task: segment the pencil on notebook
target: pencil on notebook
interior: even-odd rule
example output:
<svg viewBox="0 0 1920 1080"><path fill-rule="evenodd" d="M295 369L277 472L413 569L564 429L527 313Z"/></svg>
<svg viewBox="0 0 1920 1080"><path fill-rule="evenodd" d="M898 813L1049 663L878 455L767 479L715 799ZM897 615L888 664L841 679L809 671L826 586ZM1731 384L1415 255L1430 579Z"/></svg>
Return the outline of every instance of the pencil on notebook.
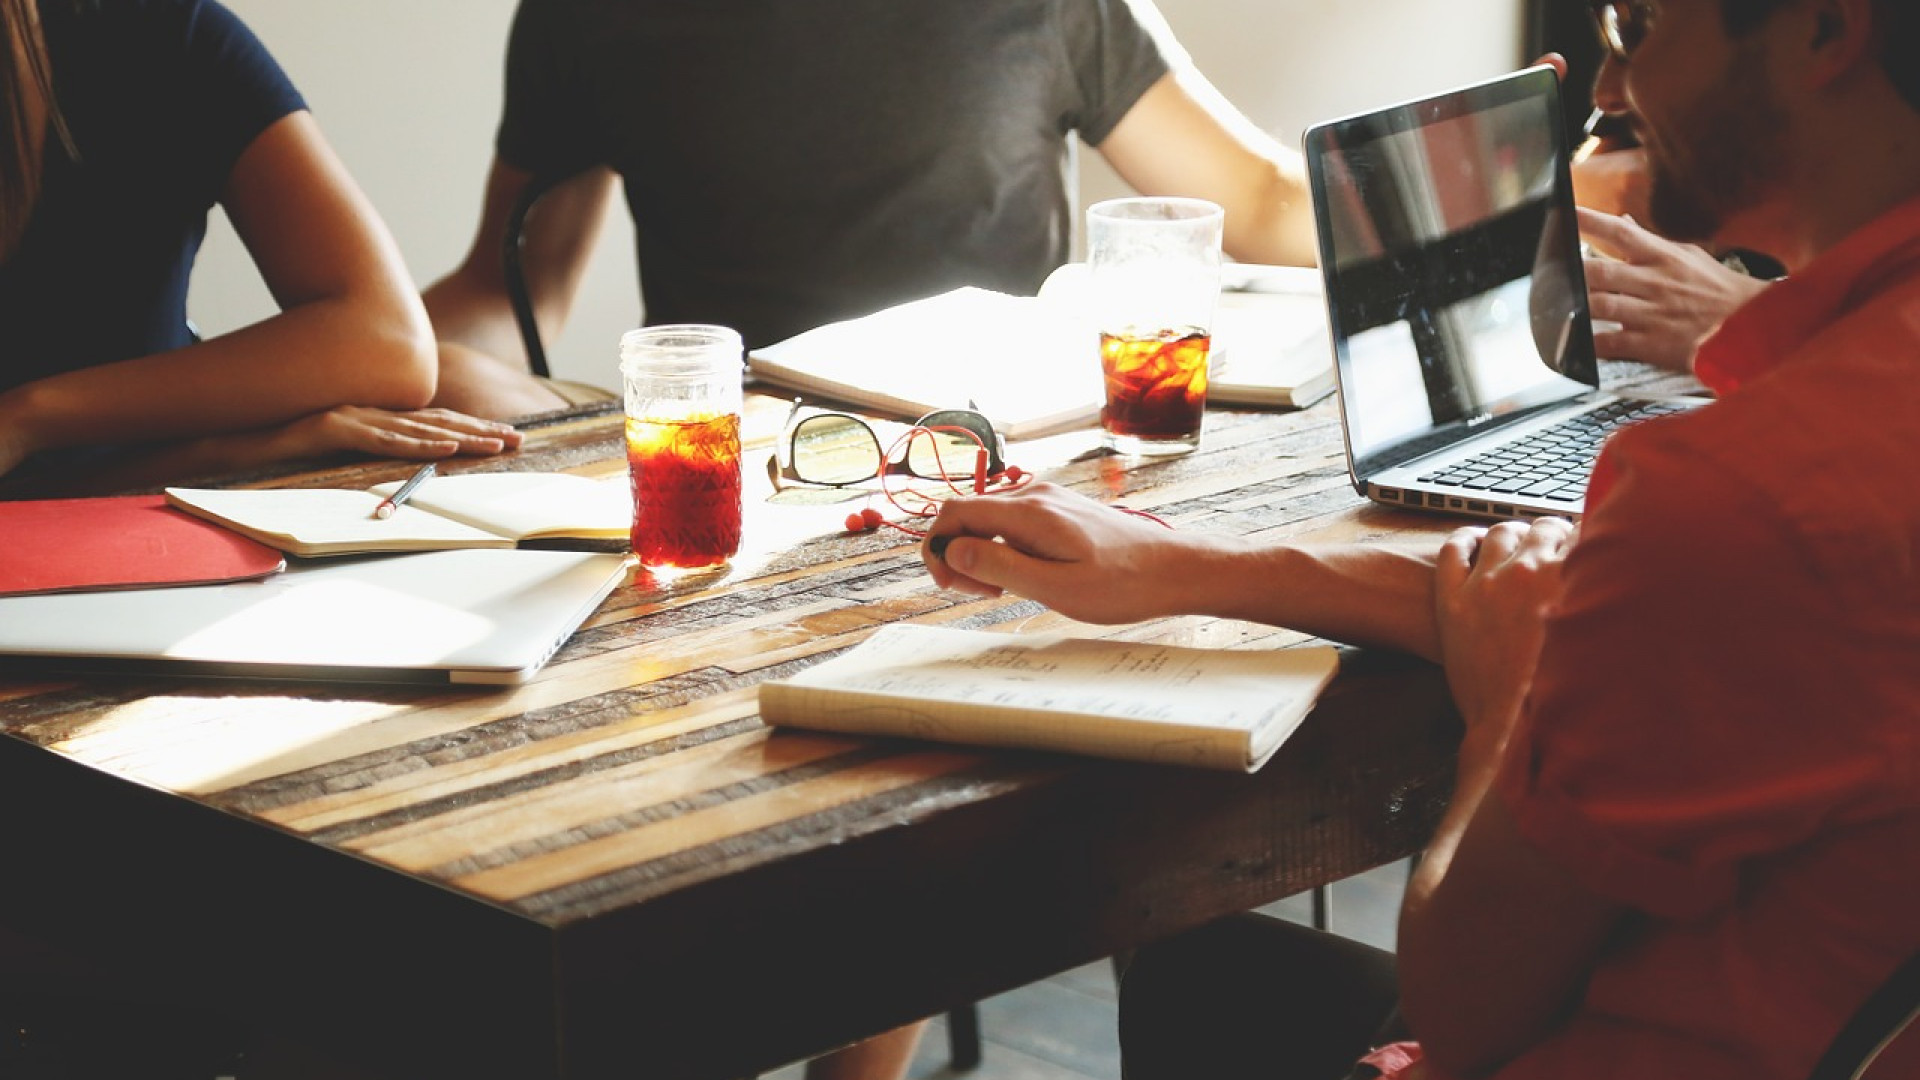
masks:
<svg viewBox="0 0 1920 1080"><path fill-rule="evenodd" d="M423 482L435 474L437 465L429 463L420 468L393 493L376 505L373 514L375 518L384 520L391 517L399 506L403 504Z"/></svg>

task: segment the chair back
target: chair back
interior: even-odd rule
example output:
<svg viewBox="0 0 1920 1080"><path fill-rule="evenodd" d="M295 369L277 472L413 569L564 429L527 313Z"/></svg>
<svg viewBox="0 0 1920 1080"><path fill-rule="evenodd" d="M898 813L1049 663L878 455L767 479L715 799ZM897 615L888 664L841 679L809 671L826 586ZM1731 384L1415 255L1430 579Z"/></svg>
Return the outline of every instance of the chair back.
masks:
<svg viewBox="0 0 1920 1080"><path fill-rule="evenodd" d="M1914 1030L1915 1017L1920 1017L1920 953L1914 953L1864 1003L1837 1035L1810 1075L1809 1080L1882 1080L1872 1069L1876 1061L1905 1031ZM1909 1080L1889 1075L1885 1080Z"/></svg>
<svg viewBox="0 0 1920 1080"><path fill-rule="evenodd" d="M567 176L535 177L526 187L510 210L503 238L502 262L504 279L513 313L525 350L529 367L534 375L543 379L550 377L550 369L544 348L522 262L523 243L526 219L542 197L569 177Z"/></svg>

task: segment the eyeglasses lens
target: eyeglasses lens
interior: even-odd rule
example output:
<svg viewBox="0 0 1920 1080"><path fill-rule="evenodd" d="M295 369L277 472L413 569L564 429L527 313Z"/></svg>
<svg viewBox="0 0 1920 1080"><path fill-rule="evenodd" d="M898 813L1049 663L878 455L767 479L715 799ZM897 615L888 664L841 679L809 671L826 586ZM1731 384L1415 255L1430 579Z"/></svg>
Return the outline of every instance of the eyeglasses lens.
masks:
<svg viewBox="0 0 1920 1080"><path fill-rule="evenodd" d="M978 451L984 447L989 454L988 473L997 473L1004 468L998 449L998 440L989 422L976 411L948 410L930 414L919 421L918 426L929 430L932 435L912 439L908 448L906 466L910 474L927 479L952 479L972 476Z"/></svg>
<svg viewBox="0 0 1920 1080"><path fill-rule="evenodd" d="M1626 61L1645 37L1647 8L1643 3L1633 2L1595 4L1593 9L1603 41L1615 59Z"/></svg>
<svg viewBox="0 0 1920 1080"><path fill-rule="evenodd" d="M827 414L807 418L793 428L791 457L794 474L804 482L828 485L857 484L873 478L879 473L881 449L872 430L859 421L849 417Z"/></svg>
<svg viewBox="0 0 1920 1080"><path fill-rule="evenodd" d="M911 440L907 452L906 469L911 475L926 479L950 479L972 477L979 444L962 431L932 430Z"/></svg>

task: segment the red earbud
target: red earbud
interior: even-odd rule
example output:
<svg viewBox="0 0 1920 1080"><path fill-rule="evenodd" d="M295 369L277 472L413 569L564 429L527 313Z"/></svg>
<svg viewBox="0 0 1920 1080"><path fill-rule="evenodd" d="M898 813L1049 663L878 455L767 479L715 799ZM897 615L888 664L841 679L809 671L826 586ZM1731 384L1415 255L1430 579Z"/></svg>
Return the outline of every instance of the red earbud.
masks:
<svg viewBox="0 0 1920 1080"><path fill-rule="evenodd" d="M856 513L850 513L845 520L844 524L847 531L856 533L871 532L879 528L884 523L884 517L876 508L867 507Z"/></svg>

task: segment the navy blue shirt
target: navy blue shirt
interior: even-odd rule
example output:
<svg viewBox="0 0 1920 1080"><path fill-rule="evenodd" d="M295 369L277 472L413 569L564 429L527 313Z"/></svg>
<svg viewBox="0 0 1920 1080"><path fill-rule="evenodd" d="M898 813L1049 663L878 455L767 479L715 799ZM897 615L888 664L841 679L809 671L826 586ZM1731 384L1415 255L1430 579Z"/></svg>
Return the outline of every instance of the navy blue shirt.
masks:
<svg viewBox="0 0 1920 1080"><path fill-rule="evenodd" d="M19 247L0 267L0 391L55 374L185 346L191 342L186 310L188 277L205 233L208 211L219 201L236 160L266 127L306 105L277 64L239 19L214 0L39 0L57 96L80 156L71 161L56 137L48 136L43 190Z"/></svg>

